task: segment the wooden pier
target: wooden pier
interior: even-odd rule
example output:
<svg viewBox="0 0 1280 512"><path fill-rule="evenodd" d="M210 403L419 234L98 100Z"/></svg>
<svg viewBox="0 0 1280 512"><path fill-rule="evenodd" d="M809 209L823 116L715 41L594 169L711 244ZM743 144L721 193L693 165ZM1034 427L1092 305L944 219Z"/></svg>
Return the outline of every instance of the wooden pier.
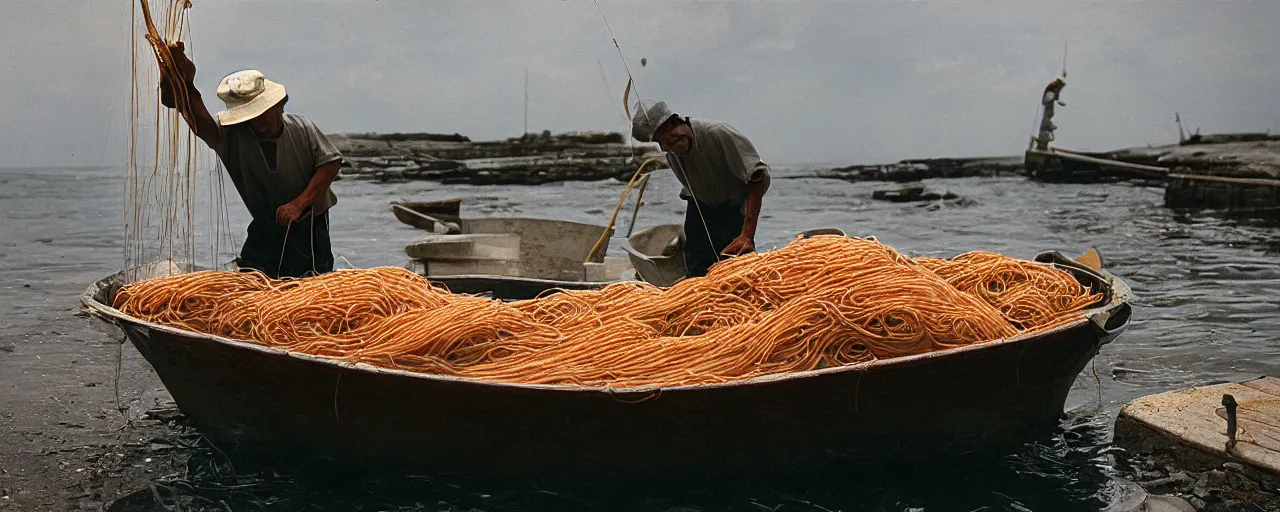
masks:
<svg viewBox="0 0 1280 512"><path fill-rule="evenodd" d="M1124 407L1116 421L1115 443L1131 451L1141 453L1168 452L1189 469L1220 467L1225 463L1236 463L1249 467L1258 476L1274 482L1280 475L1280 378L1262 377L1247 381L1184 389L1138 398Z"/></svg>

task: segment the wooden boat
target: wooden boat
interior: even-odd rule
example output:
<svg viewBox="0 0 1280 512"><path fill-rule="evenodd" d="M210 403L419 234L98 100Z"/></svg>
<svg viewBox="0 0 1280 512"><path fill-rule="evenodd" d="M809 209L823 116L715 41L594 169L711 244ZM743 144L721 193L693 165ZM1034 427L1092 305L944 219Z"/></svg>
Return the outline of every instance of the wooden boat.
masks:
<svg viewBox="0 0 1280 512"><path fill-rule="evenodd" d="M605 256L587 263L589 250L605 232L605 226L558 220L523 218L486 218L464 219L460 216L460 198L440 201L392 203L392 210L399 221L430 232L407 245L404 250L411 259L406 268L447 285L453 290L463 293L489 293L498 298L522 295L522 290L563 288L567 289L596 288L620 279L629 268L625 258Z"/></svg>
<svg viewBox="0 0 1280 512"><path fill-rule="evenodd" d="M1113 275L1078 264L1055 252L1038 255L1037 260L1057 263L1106 297L1078 321L1046 332L895 359L709 385L638 389L511 384L409 372L326 359L137 320L109 307L125 273L94 282L80 299L89 314L122 328L131 342L154 368L178 407L218 449L238 459L294 462L337 461L360 466L572 486L612 485L684 478L788 475L890 459L897 461L1005 450L1048 435L1056 428L1073 381L1102 345L1114 340L1130 322L1129 288Z"/></svg>

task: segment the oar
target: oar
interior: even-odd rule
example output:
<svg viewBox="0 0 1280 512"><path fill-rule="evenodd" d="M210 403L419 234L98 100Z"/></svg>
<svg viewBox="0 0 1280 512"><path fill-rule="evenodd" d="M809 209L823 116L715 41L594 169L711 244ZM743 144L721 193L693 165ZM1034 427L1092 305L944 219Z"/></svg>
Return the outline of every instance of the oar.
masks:
<svg viewBox="0 0 1280 512"><path fill-rule="evenodd" d="M406 212L433 223L431 231L436 233L449 234L456 234L461 233L461 229L458 224L451 222L447 222L403 206L398 204L393 204L392 206Z"/></svg>
<svg viewBox="0 0 1280 512"><path fill-rule="evenodd" d="M600 262L604 252L607 247L607 242L613 232L617 217L621 209L630 190L639 182L642 177L647 178L647 174L643 171L651 164L658 164L665 160L656 156L645 161L641 164L624 189L605 229L597 241L590 250L585 260L587 262Z"/></svg>
<svg viewBox="0 0 1280 512"><path fill-rule="evenodd" d="M1100 270L1102 265L1102 258L1096 249L1097 248L1091 248L1077 258L1075 261L1093 270Z"/></svg>

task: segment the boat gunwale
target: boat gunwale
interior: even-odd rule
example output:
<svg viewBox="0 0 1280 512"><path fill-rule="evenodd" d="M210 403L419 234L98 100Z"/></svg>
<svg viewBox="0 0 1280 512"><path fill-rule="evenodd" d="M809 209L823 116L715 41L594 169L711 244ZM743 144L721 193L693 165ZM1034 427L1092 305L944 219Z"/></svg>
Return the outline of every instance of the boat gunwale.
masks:
<svg viewBox="0 0 1280 512"><path fill-rule="evenodd" d="M555 219L540 217L460 217L463 222L488 221L536 221L583 227L597 228L603 231L610 228L605 225L571 220ZM615 226L611 231L617 231Z"/></svg>
<svg viewBox="0 0 1280 512"><path fill-rule="evenodd" d="M113 307L101 303L94 296L100 284L118 275L113 274L92 283L80 299L90 315L109 322L127 331L126 325L160 331L180 338L197 339L273 355L281 355L343 370L352 370L377 374L513 389L581 393L603 393L612 395L690 392L768 384L848 372L865 372L912 364L955 355L990 350L1004 345L1029 342L1094 323L1101 330L1118 310L1128 304L1132 293L1130 288L1110 272L1089 269L1111 286L1109 303L1080 311L1078 320L1043 331L1025 332L1012 336L929 352L803 371L774 373L725 382L671 386L584 386L569 384L534 384L510 382L410 371L324 357L274 347L261 343L182 329L132 317Z"/></svg>

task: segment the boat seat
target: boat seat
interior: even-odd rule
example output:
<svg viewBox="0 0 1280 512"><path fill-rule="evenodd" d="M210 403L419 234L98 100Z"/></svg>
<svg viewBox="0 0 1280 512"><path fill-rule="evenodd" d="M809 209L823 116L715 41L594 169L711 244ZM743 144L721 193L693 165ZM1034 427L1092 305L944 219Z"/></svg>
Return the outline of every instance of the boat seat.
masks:
<svg viewBox="0 0 1280 512"><path fill-rule="evenodd" d="M405 247L406 254L413 259L442 261L451 260L520 260L520 236L506 233L473 233L452 235L444 234L433 234L422 236Z"/></svg>

